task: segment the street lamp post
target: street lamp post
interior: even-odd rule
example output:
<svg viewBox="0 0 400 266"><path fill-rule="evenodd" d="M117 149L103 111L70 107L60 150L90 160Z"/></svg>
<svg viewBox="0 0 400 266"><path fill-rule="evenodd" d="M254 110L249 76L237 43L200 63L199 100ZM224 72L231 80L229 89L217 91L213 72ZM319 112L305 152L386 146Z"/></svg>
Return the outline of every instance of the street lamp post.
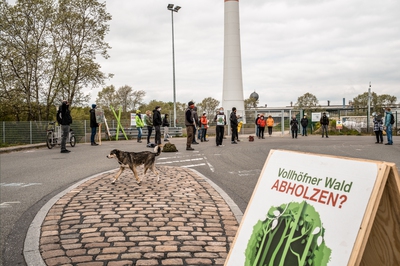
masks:
<svg viewBox="0 0 400 266"><path fill-rule="evenodd" d="M175 6L174 8L174 4L168 4L167 9L171 11L172 30L172 49L173 67L173 93L174 111L174 127L176 127L176 98L175 79L175 62L174 43L174 31L173 14L174 12L178 12L181 7L179 6Z"/></svg>

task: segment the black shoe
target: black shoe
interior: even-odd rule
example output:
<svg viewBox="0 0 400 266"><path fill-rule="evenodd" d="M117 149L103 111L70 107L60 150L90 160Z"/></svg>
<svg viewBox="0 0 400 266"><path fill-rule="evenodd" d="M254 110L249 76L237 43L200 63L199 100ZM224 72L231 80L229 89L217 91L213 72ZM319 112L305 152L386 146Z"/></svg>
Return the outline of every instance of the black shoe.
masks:
<svg viewBox="0 0 400 266"><path fill-rule="evenodd" d="M237 144L237 142L233 141L232 140L231 144Z"/></svg>
<svg viewBox="0 0 400 266"><path fill-rule="evenodd" d="M186 150L195 150L191 147L187 147Z"/></svg>
<svg viewBox="0 0 400 266"><path fill-rule="evenodd" d="M328 138L328 136L325 137Z"/></svg>
<svg viewBox="0 0 400 266"><path fill-rule="evenodd" d="M390 143L385 143L385 145L393 145Z"/></svg>
<svg viewBox="0 0 400 266"><path fill-rule="evenodd" d="M375 144L379 144L379 142L375 142Z"/></svg>
<svg viewBox="0 0 400 266"><path fill-rule="evenodd" d="M200 144L197 142L192 142L192 144Z"/></svg>
<svg viewBox="0 0 400 266"><path fill-rule="evenodd" d="M93 146L95 146L100 145L98 144L94 142L90 144Z"/></svg>
<svg viewBox="0 0 400 266"><path fill-rule="evenodd" d="M66 149L65 150L61 150L61 153L69 153L70 151Z"/></svg>

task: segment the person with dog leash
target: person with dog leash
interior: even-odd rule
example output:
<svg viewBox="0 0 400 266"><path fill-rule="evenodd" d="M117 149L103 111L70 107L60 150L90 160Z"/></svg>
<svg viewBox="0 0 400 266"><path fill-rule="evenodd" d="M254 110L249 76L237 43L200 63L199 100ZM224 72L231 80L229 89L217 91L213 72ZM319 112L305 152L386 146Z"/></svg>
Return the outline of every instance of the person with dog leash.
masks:
<svg viewBox="0 0 400 266"><path fill-rule="evenodd" d="M144 123L141 117L141 112L142 111L138 110L136 112L135 123L136 121L136 127L138 131L138 135L137 142L141 143L142 141L141 142L142 134L142 128L144 127Z"/></svg>
<svg viewBox="0 0 400 266"><path fill-rule="evenodd" d="M187 134L187 139L186 150L190 150L190 151L194 150L191 146L193 142L194 130L196 123L194 119L194 112L193 110L195 106L193 101L191 101L188 103L188 107L185 113L185 123Z"/></svg>

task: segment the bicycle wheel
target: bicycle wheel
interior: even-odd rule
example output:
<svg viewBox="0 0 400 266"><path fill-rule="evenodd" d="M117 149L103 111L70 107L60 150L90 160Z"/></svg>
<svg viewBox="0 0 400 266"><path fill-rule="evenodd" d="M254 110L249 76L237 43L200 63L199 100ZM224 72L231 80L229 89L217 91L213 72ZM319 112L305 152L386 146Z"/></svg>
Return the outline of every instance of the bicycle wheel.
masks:
<svg viewBox="0 0 400 266"><path fill-rule="evenodd" d="M51 149L52 149L54 145L53 142L53 134L54 133L50 132L47 134L46 143L48 148Z"/></svg>
<svg viewBox="0 0 400 266"><path fill-rule="evenodd" d="M74 135L73 134L70 138L70 143L71 147L74 147L76 143L76 139Z"/></svg>

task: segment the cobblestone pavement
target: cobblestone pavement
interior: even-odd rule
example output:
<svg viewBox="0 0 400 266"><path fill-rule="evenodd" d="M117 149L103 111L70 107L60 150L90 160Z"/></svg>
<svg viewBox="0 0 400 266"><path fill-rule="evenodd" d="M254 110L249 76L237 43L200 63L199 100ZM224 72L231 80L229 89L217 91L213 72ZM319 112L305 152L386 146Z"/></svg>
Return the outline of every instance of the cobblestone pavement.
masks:
<svg viewBox="0 0 400 266"><path fill-rule="evenodd" d="M87 266L148 265L223 265L238 228L238 222L225 200L206 180L187 168L157 166L161 180L157 185L155 174L147 173L139 187L136 182L131 171L125 170L114 186L110 183L116 171L105 173L88 180L70 191L59 199L51 208L45 217L41 227L39 246L41 256L46 265L83 265ZM143 168L139 167L139 173L143 178Z"/></svg>

